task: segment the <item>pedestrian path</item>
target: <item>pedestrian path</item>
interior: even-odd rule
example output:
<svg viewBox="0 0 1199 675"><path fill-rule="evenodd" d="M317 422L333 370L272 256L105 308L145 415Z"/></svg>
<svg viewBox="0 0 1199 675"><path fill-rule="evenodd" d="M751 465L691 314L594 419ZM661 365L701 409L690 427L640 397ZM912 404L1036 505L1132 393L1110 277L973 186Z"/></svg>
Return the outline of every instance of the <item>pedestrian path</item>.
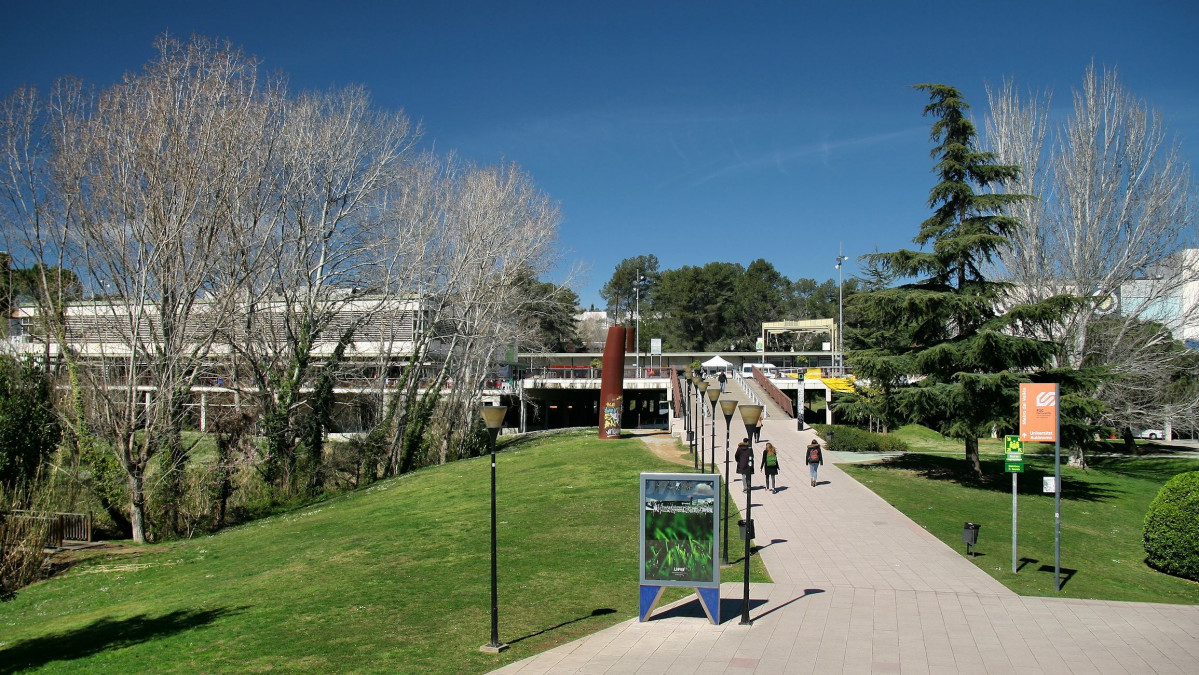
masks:
<svg viewBox="0 0 1199 675"><path fill-rule="evenodd" d="M1199 607L1017 596L837 468L827 454L817 488L810 487L801 452L814 432L797 430L793 420L768 420L757 453L768 440L780 448L780 489L775 495L755 486L752 495L758 547L774 583L751 585L751 626L740 626L741 584L722 585L722 624L710 625L693 597L658 611L649 622L628 621L500 669L496 673L605 673L620 674L761 673L1199 673ZM735 442L745 434L737 417L730 430ZM732 494L744 510L744 498L735 481ZM717 436L723 436L723 417L718 415Z"/></svg>

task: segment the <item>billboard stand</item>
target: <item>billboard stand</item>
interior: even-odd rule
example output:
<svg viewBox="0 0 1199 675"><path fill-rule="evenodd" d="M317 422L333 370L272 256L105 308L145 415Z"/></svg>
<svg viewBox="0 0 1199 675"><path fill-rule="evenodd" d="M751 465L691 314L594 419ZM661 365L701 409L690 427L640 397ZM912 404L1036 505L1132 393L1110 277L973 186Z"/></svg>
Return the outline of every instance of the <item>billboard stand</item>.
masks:
<svg viewBox="0 0 1199 675"><path fill-rule="evenodd" d="M639 615L639 621L643 622L647 620L660 600L665 587L661 586L656 586L640 585L640 592Z"/></svg>
<svg viewBox="0 0 1199 675"><path fill-rule="evenodd" d="M650 618L666 587L687 587L694 588L708 620L716 625L720 623L720 541L718 536L721 476L717 474L672 473L641 473L640 478L641 509L640 531L639 620L644 622Z"/></svg>
<svg viewBox="0 0 1199 675"><path fill-rule="evenodd" d="M720 599L719 588L696 587L696 595L709 621L716 626L720 624ZM652 614L661 598L665 587L661 586L640 585L639 621L646 622Z"/></svg>

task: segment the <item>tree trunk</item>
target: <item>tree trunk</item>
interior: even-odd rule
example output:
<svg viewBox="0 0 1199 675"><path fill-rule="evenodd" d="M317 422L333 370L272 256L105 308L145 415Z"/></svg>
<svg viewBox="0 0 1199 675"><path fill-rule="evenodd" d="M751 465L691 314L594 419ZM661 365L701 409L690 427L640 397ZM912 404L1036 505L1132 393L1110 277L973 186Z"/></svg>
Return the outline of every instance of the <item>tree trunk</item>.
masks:
<svg viewBox="0 0 1199 675"><path fill-rule="evenodd" d="M144 483L140 466L129 472L130 510L130 518L133 542L146 543L145 526L145 504Z"/></svg>
<svg viewBox="0 0 1199 675"><path fill-rule="evenodd" d="M973 470L977 478L981 479L983 475L980 462L978 439L974 436L965 439L965 446L966 458L970 463Z"/></svg>

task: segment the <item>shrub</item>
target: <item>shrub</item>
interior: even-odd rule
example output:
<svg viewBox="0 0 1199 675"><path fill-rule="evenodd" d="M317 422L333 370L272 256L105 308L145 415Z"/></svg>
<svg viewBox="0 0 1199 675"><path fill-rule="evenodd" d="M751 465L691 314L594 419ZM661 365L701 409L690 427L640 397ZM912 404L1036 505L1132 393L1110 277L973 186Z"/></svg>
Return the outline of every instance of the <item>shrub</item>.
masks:
<svg viewBox="0 0 1199 675"><path fill-rule="evenodd" d="M1150 566L1169 574L1199 581L1199 472L1188 472L1172 477L1161 489L1151 505L1146 516L1143 543L1147 556L1146 561Z"/></svg>
<svg viewBox="0 0 1199 675"><path fill-rule="evenodd" d="M827 443L827 449L842 452L907 452L909 448L906 442L897 436L873 433L865 430L850 426L822 425L813 425L817 432Z"/></svg>

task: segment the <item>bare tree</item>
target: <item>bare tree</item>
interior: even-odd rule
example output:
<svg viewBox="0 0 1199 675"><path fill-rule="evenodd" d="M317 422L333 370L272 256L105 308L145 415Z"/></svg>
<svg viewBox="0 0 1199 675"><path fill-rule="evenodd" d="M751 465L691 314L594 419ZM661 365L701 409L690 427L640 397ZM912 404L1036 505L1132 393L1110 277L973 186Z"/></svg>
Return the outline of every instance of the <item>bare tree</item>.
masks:
<svg viewBox="0 0 1199 675"><path fill-rule="evenodd" d="M1006 191L1039 196L1038 201L1021 204L1009 213L1024 224L1002 256L1002 271L1012 282L1016 302L1031 302L1066 293L1092 300L1069 315L1053 336L1065 345L1064 367L1105 366L1117 375L1102 385L1097 395L1108 405L1107 423L1124 426L1148 424L1194 414L1194 402L1171 401L1164 385L1183 363L1180 350L1166 348L1179 328L1199 320L1199 306L1182 296L1185 285L1199 281L1199 267L1184 251L1196 241L1190 169L1160 115L1121 86L1114 70L1098 71L1091 65L1074 95L1072 114L1059 128L1048 124L1049 94L1020 97L1012 81L988 90L991 112L986 124L987 139L1001 161L1022 166L1021 177L1004 185ZM1081 448L1072 448L1072 463L1086 463ZM1144 405L1151 392L1154 405Z"/></svg>

